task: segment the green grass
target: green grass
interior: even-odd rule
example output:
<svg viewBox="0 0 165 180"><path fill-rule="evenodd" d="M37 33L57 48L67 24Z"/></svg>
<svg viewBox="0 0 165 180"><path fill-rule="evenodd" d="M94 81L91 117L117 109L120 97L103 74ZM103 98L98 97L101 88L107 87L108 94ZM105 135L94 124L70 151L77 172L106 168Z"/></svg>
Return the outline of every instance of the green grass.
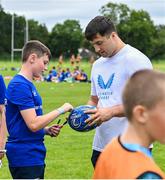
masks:
<svg viewBox="0 0 165 180"><path fill-rule="evenodd" d="M154 69L159 70L163 72L165 72L165 59L164 61L160 60L154 61L154 62L153 66L154 64Z"/></svg>
<svg viewBox="0 0 165 180"><path fill-rule="evenodd" d="M81 133L74 131L66 124L61 131L60 135L56 138L45 137L45 143L47 148L46 167L45 178L52 179L84 179L91 178L93 170L90 160L92 150L91 149L94 131L89 132L85 133ZM65 102L69 102L76 106L86 103L90 94L90 84L88 83L52 83L40 82L42 83L35 83L39 92L43 99L43 104L44 114L60 106ZM165 146L158 143L155 143L153 152L154 158L160 167L165 171L165 159L164 150ZM10 64L10 62L0 62L0 67L8 67L8 71L1 71L0 73L4 75L13 75L17 72L9 70L12 67L19 67L19 64L17 63ZM11 178L10 174L8 170L8 165L7 160L5 157L3 160L3 166L0 170L0 179L7 179ZM154 63L154 67L163 71L165 71L165 63L159 63ZM84 63L80 66L89 74L90 72L90 66L88 63ZM65 115L61 116L62 121L65 121ZM67 63L64 67L70 66ZM51 61L50 68L53 64ZM6 84L10 81L6 80Z"/></svg>

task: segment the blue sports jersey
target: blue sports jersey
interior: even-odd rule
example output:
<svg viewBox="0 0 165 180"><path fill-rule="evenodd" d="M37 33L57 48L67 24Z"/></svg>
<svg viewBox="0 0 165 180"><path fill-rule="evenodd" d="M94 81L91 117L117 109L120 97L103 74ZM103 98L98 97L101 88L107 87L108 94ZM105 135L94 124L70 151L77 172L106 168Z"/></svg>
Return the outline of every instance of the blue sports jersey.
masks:
<svg viewBox="0 0 165 180"><path fill-rule="evenodd" d="M7 144L6 142L7 156L10 167L18 167L38 165L43 165L46 153L46 150L43 142L44 140L44 128L36 132L32 132L27 126L24 120L21 115L20 111L32 108L36 108L35 109L37 116L42 115L42 100L35 87L32 82L20 75L16 75L10 82L6 91L6 119L7 127L9 134Z"/></svg>
<svg viewBox="0 0 165 180"><path fill-rule="evenodd" d="M3 77L2 76L1 74L0 76L0 104L4 104L5 94L6 88Z"/></svg>

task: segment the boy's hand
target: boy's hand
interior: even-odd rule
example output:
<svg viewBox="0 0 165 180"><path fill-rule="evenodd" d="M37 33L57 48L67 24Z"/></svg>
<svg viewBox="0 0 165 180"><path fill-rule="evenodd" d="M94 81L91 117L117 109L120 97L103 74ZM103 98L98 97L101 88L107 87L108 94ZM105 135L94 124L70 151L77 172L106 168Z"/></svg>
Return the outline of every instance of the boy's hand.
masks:
<svg viewBox="0 0 165 180"><path fill-rule="evenodd" d="M59 108L62 108L64 111L64 113L72 110L73 108L73 107L70 103L66 103Z"/></svg>
<svg viewBox="0 0 165 180"><path fill-rule="evenodd" d="M55 124L49 127L46 127L45 130L45 134L50 136L53 137L57 137L59 135L60 131L63 126L61 125Z"/></svg>

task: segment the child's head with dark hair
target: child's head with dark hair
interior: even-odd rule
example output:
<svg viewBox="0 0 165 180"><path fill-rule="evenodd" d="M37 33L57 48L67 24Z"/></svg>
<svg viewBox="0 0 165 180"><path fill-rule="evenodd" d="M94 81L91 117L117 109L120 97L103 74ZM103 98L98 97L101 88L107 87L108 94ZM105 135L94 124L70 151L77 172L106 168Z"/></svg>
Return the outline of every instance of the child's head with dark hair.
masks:
<svg viewBox="0 0 165 180"><path fill-rule="evenodd" d="M32 41L28 41L24 46L22 52L22 62L25 63L30 55L33 53L35 53L39 58L45 55L47 55L50 60L51 56L51 53L49 49L43 44L40 41L36 40L30 40Z"/></svg>

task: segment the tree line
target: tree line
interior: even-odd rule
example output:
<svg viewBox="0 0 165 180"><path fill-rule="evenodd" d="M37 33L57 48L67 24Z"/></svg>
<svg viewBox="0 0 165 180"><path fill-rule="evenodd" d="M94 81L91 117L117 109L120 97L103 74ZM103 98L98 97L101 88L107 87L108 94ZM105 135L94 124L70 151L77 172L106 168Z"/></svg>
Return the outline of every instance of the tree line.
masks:
<svg viewBox="0 0 165 180"><path fill-rule="evenodd" d="M123 40L125 42L135 47L140 50L152 59L161 59L165 58L165 25L155 25L150 17L149 13L143 10L137 10L131 9L125 4L109 3L101 7L99 11L101 15L107 16L111 18L115 23L117 28L118 33ZM37 39L46 44L50 49L52 53L53 57L58 57L62 54L67 58L73 54L78 55L78 48L85 48L89 49L93 51L91 44L85 40L82 28L81 27L79 21L75 20L67 20L62 23L55 24L50 33L45 24L41 24L37 21L31 19L28 20L29 28L29 40L33 39ZM0 41L1 39L0 48L0 58L5 57L9 57L11 52L11 23L12 15L6 12L0 4ZM14 48L20 48L24 45L25 39L24 40L25 28L26 20L24 16L19 16L14 14L15 23L14 24L15 34Z"/></svg>

